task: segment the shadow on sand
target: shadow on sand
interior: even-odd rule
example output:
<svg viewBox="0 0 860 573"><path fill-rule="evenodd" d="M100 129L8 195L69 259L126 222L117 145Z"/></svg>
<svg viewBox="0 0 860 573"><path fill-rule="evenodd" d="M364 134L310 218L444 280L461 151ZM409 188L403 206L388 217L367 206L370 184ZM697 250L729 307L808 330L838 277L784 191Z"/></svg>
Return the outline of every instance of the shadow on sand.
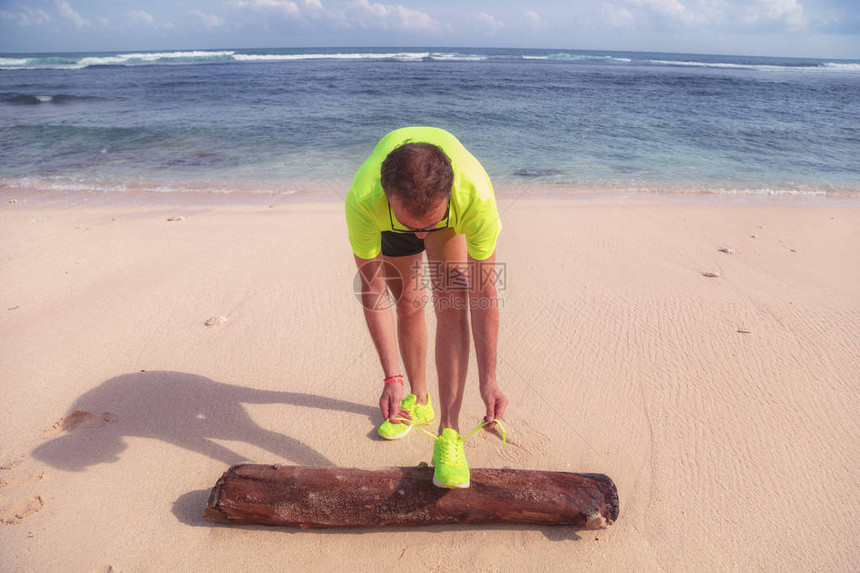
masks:
<svg viewBox="0 0 860 573"><path fill-rule="evenodd" d="M330 460L302 442L276 431L262 428L253 421L242 404L286 404L365 415L372 420L378 415L377 409L366 405L304 393L259 390L221 383L193 374L165 371L147 371L112 378L82 396L72 405L66 418L54 429L57 436L34 449L32 456L54 467L69 471L81 471L95 464L114 462L127 446L123 438L129 436L156 439L208 456L229 466L249 460L212 440L242 441L266 450L287 461L300 465L331 466Z"/></svg>

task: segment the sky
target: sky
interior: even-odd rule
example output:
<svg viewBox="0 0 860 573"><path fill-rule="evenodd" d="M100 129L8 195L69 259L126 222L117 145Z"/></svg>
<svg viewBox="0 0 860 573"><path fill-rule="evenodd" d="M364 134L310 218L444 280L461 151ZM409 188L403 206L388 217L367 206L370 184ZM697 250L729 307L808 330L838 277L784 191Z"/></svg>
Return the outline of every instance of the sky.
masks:
<svg viewBox="0 0 860 573"><path fill-rule="evenodd" d="M860 0L436 0L0 0L0 53L31 52L118 51L299 47L493 47L578 49L860 59Z"/></svg>

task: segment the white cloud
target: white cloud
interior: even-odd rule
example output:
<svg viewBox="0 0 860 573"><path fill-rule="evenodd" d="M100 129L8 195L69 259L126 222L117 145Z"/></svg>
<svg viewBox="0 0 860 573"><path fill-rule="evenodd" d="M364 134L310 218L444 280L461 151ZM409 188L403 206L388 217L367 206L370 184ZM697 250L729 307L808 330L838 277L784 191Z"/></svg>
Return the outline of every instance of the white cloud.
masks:
<svg viewBox="0 0 860 573"><path fill-rule="evenodd" d="M484 12L472 14L471 19L478 27L487 31L492 35L497 33L505 27L505 23L491 15Z"/></svg>
<svg viewBox="0 0 860 573"><path fill-rule="evenodd" d="M76 12L66 0L56 0L56 6L61 16L79 28L87 27L90 22L85 19L77 12Z"/></svg>
<svg viewBox="0 0 860 573"><path fill-rule="evenodd" d="M126 17L127 23L131 26L143 28L148 28L156 30L170 31L174 29L175 25L171 22L158 23L152 15L143 10L137 10L126 13Z"/></svg>
<svg viewBox="0 0 860 573"><path fill-rule="evenodd" d="M372 3L367 0L353 0L346 3L344 14L350 23L363 28L378 28L386 30L395 30L428 33L436 33L442 28L439 23L425 12L411 9L395 4Z"/></svg>
<svg viewBox="0 0 860 573"><path fill-rule="evenodd" d="M626 0L625 3L631 7L643 9L660 15L674 21L682 23L686 25L692 25L703 21L702 17L690 10L682 3L678 0Z"/></svg>
<svg viewBox="0 0 860 573"><path fill-rule="evenodd" d="M730 15L732 8L731 3L727 0L699 0L698 3L699 14L703 22L709 26L719 26L727 21L731 21L735 18Z"/></svg>
<svg viewBox="0 0 860 573"><path fill-rule="evenodd" d="M791 29L802 29L806 27L807 22L803 5L796 0L759 0L757 5L751 6L747 11L745 20L748 24L755 25L766 25L772 23L783 22Z"/></svg>
<svg viewBox="0 0 860 573"><path fill-rule="evenodd" d="M142 10L138 10L127 13L127 18L130 24L135 25L139 25L150 26L154 25L155 19L150 14Z"/></svg>
<svg viewBox="0 0 860 573"><path fill-rule="evenodd" d="M234 7L243 8L247 8L257 10L262 10L278 12L288 16L297 16L299 13L299 8L296 2L289 0L236 0L232 3Z"/></svg>
<svg viewBox="0 0 860 573"><path fill-rule="evenodd" d="M697 0L694 10L691 0L607 0L602 5L602 19L610 27L643 31L655 27L677 32L682 28L708 30L718 30L738 32L755 32L780 27L786 30L802 30L808 28L809 22L800 0L754 0L747 2L736 0Z"/></svg>
<svg viewBox="0 0 860 573"><path fill-rule="evenodd" d="M231 6L241 9L248 13L255 12L260 13L252 17L258 18L261 13L269 18L261 22L265 30L270 31L270 24L276 24L272 17L279 16L303 27L307 27L316 24L327 22L330 27L336 29L341 29L353 27L346 20L343 10L331 10L324 7L321 0L231 0Z"/></svg>
<svg viewBox="0 0 860 573"><path fill-rule="evenodd" d="M220 17L197 10L189 10L188 13L195 17L206 27L211 29L220 27L224 24Z"/></svg>
<svg viewBox="0 0 860 573"><path fill-rule="evenodd" d="M602 13L605 21L611 28L633 29L637 26L635 18L627 8L608 3L603 3L602 8Z"/></svg>
<svg viewBox="0 0 860 573"><path fill-rule="evenodd" d="M539 30L543 27L543 22L541 16L533 10L528 10L523 13L524 20L528 27L535 31Z"/></svg>
<svg viewBox="0 0 860 573"><path fill-rule="evenodd" d="M50 16L42 9L33 10L28 7L23 7L21 12L0 11L0 21L9 21L23 27L37 26L51 22Z"/></svg>

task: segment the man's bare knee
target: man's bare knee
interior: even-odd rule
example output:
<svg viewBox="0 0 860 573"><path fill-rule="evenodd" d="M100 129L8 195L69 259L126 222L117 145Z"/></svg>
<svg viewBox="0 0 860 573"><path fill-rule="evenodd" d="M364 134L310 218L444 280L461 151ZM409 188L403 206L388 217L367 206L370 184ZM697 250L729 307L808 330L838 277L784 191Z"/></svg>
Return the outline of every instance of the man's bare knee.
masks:
<svg viewBox="0 0 860 573"><path fill-rule="evenodd" d="M425 306L425 298L422 293L417 293L405 292L403 296L397 301L396 309L398 317L407 318L412 318L418 315L423 315Z"/></svg>

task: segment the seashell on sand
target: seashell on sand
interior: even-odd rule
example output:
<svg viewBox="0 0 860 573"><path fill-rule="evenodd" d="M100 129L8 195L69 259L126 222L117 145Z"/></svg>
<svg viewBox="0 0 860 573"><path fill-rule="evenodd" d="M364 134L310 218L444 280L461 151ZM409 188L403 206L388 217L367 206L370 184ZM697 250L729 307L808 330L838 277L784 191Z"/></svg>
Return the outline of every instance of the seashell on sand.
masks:
<svg viewBox="0 0 860 573"><path fill-rule="evenodd" d="M735 254L735 250L729 247L723 247L718 249L720 252L728 254Z"/></svg>
<svg viewBox="0 0 860 573"><path fill-rule="evenodd" d="M227 318L223 316L217 315L212 315L205 323L205 325L208 326L222 325L227 322Z"/></svg>
<svg viewBox="0 0 860 573"><path fill-rule="evenodd" d="M184 216L172 216L167 219L167 221L171 222L180 221L184 221L186 220Z"/></svg>
<svg viewBox="0 0 860 573"><path fill-rule="evenodd" d="M719 272L710 271L706 271L701 274L705 277L712 278L718 278L721 276Z"/></svg>

